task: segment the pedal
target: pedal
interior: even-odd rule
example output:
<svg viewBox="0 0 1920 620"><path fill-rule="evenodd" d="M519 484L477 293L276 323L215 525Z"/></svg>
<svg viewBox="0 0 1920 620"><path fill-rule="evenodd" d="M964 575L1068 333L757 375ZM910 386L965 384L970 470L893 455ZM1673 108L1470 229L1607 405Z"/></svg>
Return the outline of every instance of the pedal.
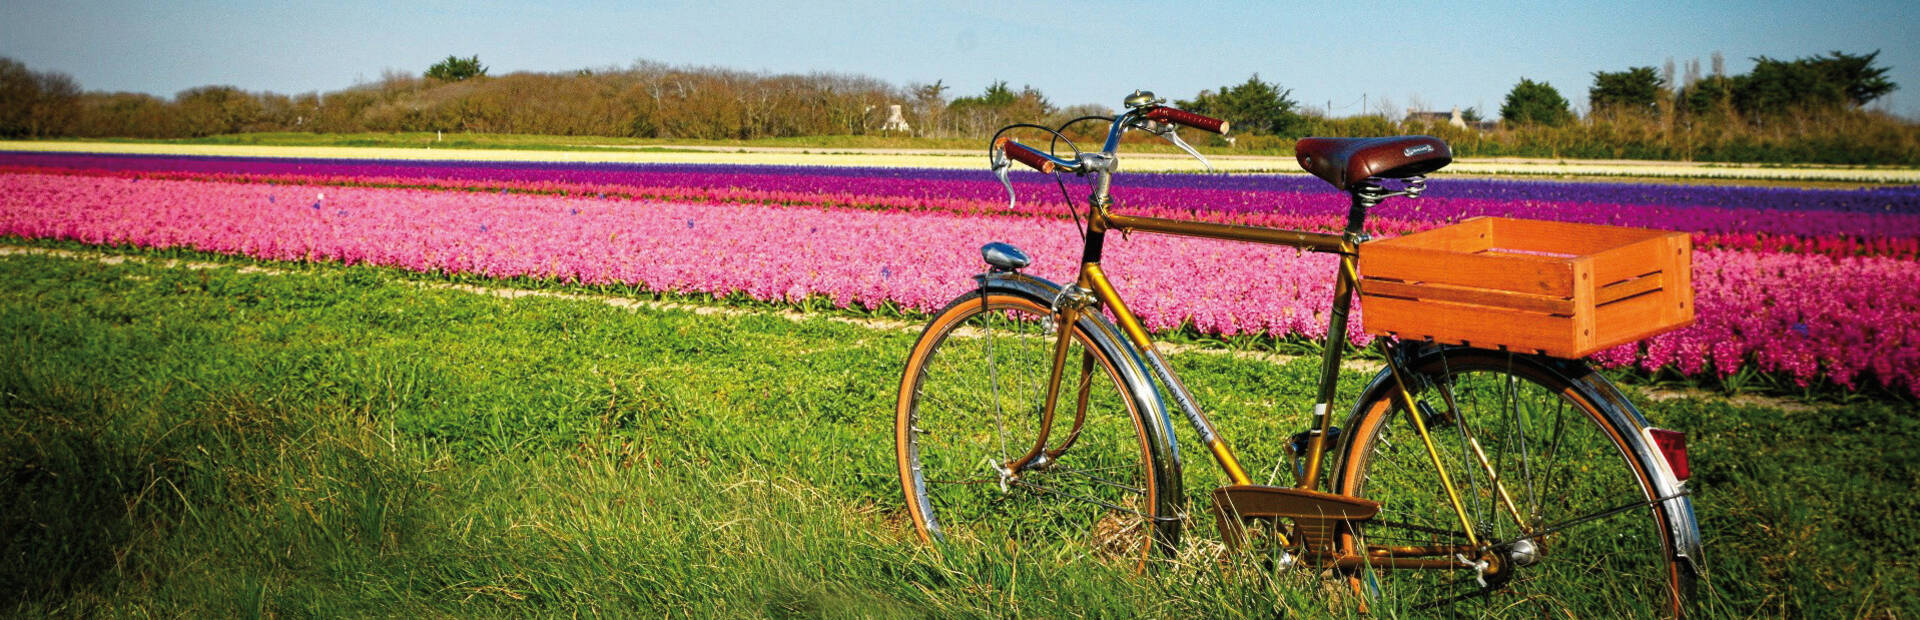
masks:
<svg viewBox="0 0 1920 620"><path fill-rule="evenodd" d="M1283 520L1293 522L1296 542L1312 552L1331 553L1333 540L1343 525L1372 519L1379 511L1379 504L1370 500L1322 492L1294 488L1257 485L1231 485L1218 488L1213 492L1213 508L1221 535L1230 547L1239 548L1247 539L1246 522L1251 521L1264 521L1276 528Z"/></svg>

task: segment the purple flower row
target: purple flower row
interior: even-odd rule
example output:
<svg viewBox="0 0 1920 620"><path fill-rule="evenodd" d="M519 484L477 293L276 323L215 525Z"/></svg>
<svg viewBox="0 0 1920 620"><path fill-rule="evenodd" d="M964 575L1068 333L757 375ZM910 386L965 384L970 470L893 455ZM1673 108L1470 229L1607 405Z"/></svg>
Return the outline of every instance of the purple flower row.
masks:
<svg viewBox="0 0 1920 620"><path fill-rule="evenodd" d="M316 260L377 264L414 270L557 278L592 283L628 282L655 290L722 295L741 292L761 300L790 301L825 295L841 306L891 304L930 311L964 290L980 266L976 247L989 239L1013 242L1036 256L1035 274L1058 279L1070 277L1079 247L1071 222L1045 218L918 211L871 211L615 200L588 197L356 187L317 187L16 173L0 175L0 234L148 247L177 247L279 260ZM1711 250L1696 253L1697 325L1649 341L1644 351L1628 348L1605 352L1602 361L1729 375L1748 363L1804 381L1825 377L1847 386L1870 380L1920 394L1920 270L1913 260L1879 257L1838 257ZM1187 326L1218 334L1257 333L1321 338L1331 297L1331 257L1279 248L1150 235L1111 239L1106 264L1117 285L1153 330ZM1345 337L1364 343L1363 317Z"/></svg>
<svg viewBox="0 0 1920 620"><path fill-rule="evenodd" d="M610 194L666 199L985 213L1000 212L1065 217L1067 208L1050 180L1028 172L1015 175L1021 202L1009 212L1002 189L983 172L766 166L425 162L0 153L0 168L280 182L493 189L576 194ZM1692 231L1699 246L1848 255L1920 256L1920 187L1838 190L1591 183L1545 183L1441 178L1433 182L1426 199L1390 202L1378 209L1374 221L1381 234L1400 234L1474 216L1494 215ZM1330 229L1339 226L1345 202L1332 188L1311 177L1135 174L1121 176L1115 193L1123 211L1157 215L1196 214L1211 219L1277 227Z"/></svg>
<svg viewBox="0 0 1920 620"><path fill-rule="evenodd" d="M765 177L879 178L900 181L961 181L970 185L966 198L985 200L1000 199L1004 196L983 170L736 165L318 159L16 152L0 151L0 166L41 166L62 168L215 174L292 174L385 177L526 183L558 182L571 184L649 186L684 175L711 180L712 184L738 186L766 184ZM1465 178L1446 178L1430 187L1429 196L1510 201L1582 202L1617 204L1716 207L1735 209L1794 210L1920 214L1920 186L1895 186L1860 189L1823 189L1749 186L1537 181ZM1267 193L1340 194L1326 183L1305 174L1271 175L1216 175L1129 173L1119 176L1120 187ZM1031 182L1048 184L1037 176L1020 171Z"/></svg>

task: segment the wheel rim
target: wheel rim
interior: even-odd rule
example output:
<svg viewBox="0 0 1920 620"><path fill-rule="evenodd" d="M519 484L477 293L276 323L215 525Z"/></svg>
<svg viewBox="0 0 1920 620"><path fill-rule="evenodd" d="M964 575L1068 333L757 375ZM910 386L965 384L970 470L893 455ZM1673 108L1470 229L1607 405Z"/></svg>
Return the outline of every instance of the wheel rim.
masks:
<svg viewBox="0 0 1920 620"><path fill-rule="evenodd" d="M1361 590L1378 595L1383 604L1416 608L1468 606L1482 612L1531 616L1565 610L1579 617L1664 615L1677 612L1682 585L1662 512L1649 504L1650 480L1606 415L1567 380L1534 365L1483 354L1434 359L1414 374L1426 378L1416 398L1433 408L1423 418L1480 540L1509 544L1464 559L1487 562L1487 570L1360 570ZM1356 528L1361 545L1463 546L1465 539L1451 501L1440 487L1431 458L1404 408L1382 398L1354 425L1351 454L1342 467L1342 491L1382 503L1381 516ZM1501 493L1479 456L1483 454L1507 493Z"/></svg>
<svg viewBox="0 0 1920 620"><path fill-rule="evenodd" d="M1123 389L1111 357L1076 329L1054 419L1044 432L1046 440L1040 464L1006 477L998 470L1032 452L1042 436L1040 410L1054 343L1047 308L1028 298L994 294L984 304L975 296L938 314L915 347L903 381L896 432L901 474L912 518L923 540L1141 562L1149 555L1159 500L1148 444L1139 427L1138 405ZM1078 405L1086 394L1084 412Z"/></svg>

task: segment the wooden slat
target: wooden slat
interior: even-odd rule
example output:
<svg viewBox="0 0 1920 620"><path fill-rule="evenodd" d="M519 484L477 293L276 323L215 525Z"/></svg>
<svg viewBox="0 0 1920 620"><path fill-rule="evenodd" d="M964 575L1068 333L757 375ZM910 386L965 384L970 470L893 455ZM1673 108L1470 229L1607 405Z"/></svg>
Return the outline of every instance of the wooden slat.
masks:
<svg viewBox="0 0 1920 620"><path fill-rule="evenodd" d="M1544 251L1580 255L1591 255L1611 249L1673 234L1668 231L1591 224L1503 218L1489 218L1496 220L1491 228L1493 247L1532 251Z"/></svg>
<svg viewBox="0 0 1920 620"><path fill-rule="evenodd" d="M1672 262L1671 241L1663 235L1592 254L1596 267L1595 277L1598 284L1606 285L1661 271Z"/></svg>
<svg viewBox="0 0 1920 620"><path fill-rule="evenodd" d="M1483 251L1490 247L1493 234L1492 228L1499 218L1478 217L1469 219L1455 224L1423 231L1390 239L1371 242L1366 247L1382 246L1427 249L1467 254Z"/></svg>
<svg viewBox="0 0 1920 620"><path fill-rule="evenodd" d="M1573 301L1576 308L1573 318L1568 327L1567 333L1571 343L1569 350L1562 352L1571 357L1570 349L1578 349L1590 338L1596 327L1596 316L1592 309L1596 306L1596 293L1597 287L1593 278L1594 268L1592 257L1581 257L1573 260L1575 269L1575 293Z"/></svg>
<svg viewBox="0 0 1920 620"><path fill-rule="evenodd" d="M1360 264L1362 276L1411 282L1422 282L1483 288L1527 294L1567 297L1572 295L1571 267L1563 260L1546 257L1489 255L1468 255L1419 248L1379 247L1369 244L1361 248Z"/></svg>
<svg viewBox="0 0 1920 620"><path fill-rule="evenodd" d="M1660 318L1665 306L1672 303L1672 299L1665 295L1645 295L1620 301L1596 309L1596 329L1572 353L1577 356L1584 356L1614 346L1640 340L1691 324L1691 320L1672 322Z"/></svg>
<svg viewBox="0 0 1920 620"><path fill-rule="evenodd" d="M1360 289L1364 299L1373 296L1382 296L1451 302L1487 306L1548 314L1571 315L1574 311L1573 301L1569 298L1540 295L1531 295L1474 287L1464 287L1425 283L1419 284L1369 278L1362 281Z"/></svg>
<svg viewBox="0 0 1920 620"><path fill-rule="evenodd" d="M1671 283L1667 288L1671 303L1668 307L1671 314L1666 315L1665 322L1675 324L1690 324L1695 320L1694 291L1691 280L1692 250L1691 238L1685 235L1668 239L1672 249L1672 261L1662 272L1668 275Z"/></svg>
<svg viewBox="0 0 1920 620"><path fill-rule="evenodd" d="M1552 355L1562 355L1573 348L1570 319L1543 314L1444 302L1416 301L1382 297L1365 300L1363 304L1363 326L1370 334L1393 335L1404 339L1431 340L1489 348L1505 347L1525 352L1540 351Z"/></svg>
<svg viewBox="0 0 1920 620"><path fill-rule="evenodd" d="M1666 283L1663 273L1656 272L1645 276L1614 283L1599 288L1596 292L1595 305L1603 305L1627 298L1661 289Z"/></svg>

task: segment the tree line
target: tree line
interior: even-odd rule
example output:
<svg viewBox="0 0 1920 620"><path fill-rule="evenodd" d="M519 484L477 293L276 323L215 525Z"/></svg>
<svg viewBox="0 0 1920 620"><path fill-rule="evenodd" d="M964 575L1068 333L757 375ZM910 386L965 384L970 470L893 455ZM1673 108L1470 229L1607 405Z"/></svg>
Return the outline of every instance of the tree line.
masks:
<svg viewBox="0 0 1920 620"><path fill-rule="evenodd" d="M1789 60L1760 56L1747 74L1728 75L1721 55L1713 54L1711 74L1703 74L1698 61L1689 62L1683 76L1670 59L1659 71L1650 65L1594 73L1584 118L1573 114L1568 101L1551 85L1524 79L1509 92L1501 107L1504 131L1488 136L1462 136L1487 155L1533 155L1764 162L1809 162L1851 164L1920 164L1920 127L1867 106L1899 88L1877 62L1879 51L1858 55L1837 51Z"/></svg>
<svg viewBox="0 0 1920 620"><path fill-rule="evenodd" d="M246 132L459 132L683 139L744 139L901 133L887 126L890 106L898 105L914 136L980 138L1010 122L1058 123L1084 115L1112 114L1102 105L1057 106L1036 88L996 82L977 94L956 94L943 81L898 86L865 76L829 73L776 74L639 62L630 66L551 73L521 72L494 77L478 57L449 56L420 74L389 72L378 81L331 92L285 95L224 85L189 88L168 99L139 93L85 92L65 73L34 71L17 61L0 57L0 138L96 137L187 138ZM1202 91L1174 105L1232 121L1237 136L1204 141L1219 149L1285 151L1298 136L1387 135L1424 130L1450 139L1458 154L1849 163L1920 164L1920 132L1913 123L1865 107L1897 88L1873 54L1831 54L1785 61L1761 56L1748 74L1727 76L1717 53L1709 76L1691 62L1683 79L1669 60L1664 70L1644 67L1595 72L1584 117L1553 86L1524 78L1505 96L1497 129L1460 128L1382 113L1332 119L1300 105L1289 89L1254 74L1244 82ZM1465 118L1477 121L1481 112L1468 108Z"/></svg>
<svg viewBox="0 0 1920 620"><path fill-rule="evenodd" d="M1662 71L1646 66L1594 73L1585 115L1576 114L1568 100L1552 85L1523 78L1507 93L1499 111L1501 121L1492 128L1460 127L1427 118L1395 119L1383 113L1340 118L1325 118L1297 104L1289 90L1254 76L1244 83L1205 91L1176 105L1230 120L1249 135L1233 140L1233 146L1260 149L1282 149L1300 136L1372 136L1420 132L1443 136L1459 155L1857 164L1920 165L1920 125L1867 106L1899 88L1877 62L1879 52L1853 54L1836 51L1823 55L1786 60L1761 56L1747 74L1728 75L1721 56L1714 54L1712 73L1703 75L1698 62L1690 63L1683 78L1670 60ZM1462 115L1466 122L1478 121L1481 113L1469 107ZM1209 138L1216 147L1227 143L1226 138Z"/></svg>
<svg viewBox="0 0 1920 620"><path fill-rule="evenodd" d="M830 73L766 74L707 67L676 67L642 61L629 67L556 73L522 72L492 77L476 57L448 57L420 75L390 72L376 82L332 92L291 95L246 91L228 84L185 89L169 99L138 93L85 92L66 74L34 71L15 60L0 58L0 138L98 137L185 138L244 132L302 132L331 133L425 131L695 139L744 139L884 133L890 105L901 105L917 136L982 136L1009 122L1044 120L1068 114L1105 111L1084 106L1059 109L1037 90L994 83L978 95L953 97L943 82L898 87L870 77Z"/></svg>
<svg viewBox="0 0 1920 620"><path fill-rule="evenodd" d="M1697 62L1692 64L1683 83L1677 82L1671 60L1661 73L1650 66L1632 67L1622 71L1595 72L1593 86L1588 90L1590 116L1631 115L1680 119L1684 122L1766 121L1808 113L1828 113L1859 109L1899 88L1886 77L1889 68L1875 66L1879 51L1858 55L1835 51L1826 55L1787 60L1758 56L1750 73L1730 76L1724 73L1724 60L1715 53L1713 75L1700 77ZM1567 101L1550 85L1523 79L1505 98L1501 117L1513 123L1560 125L1574 120Z"/></svg>

